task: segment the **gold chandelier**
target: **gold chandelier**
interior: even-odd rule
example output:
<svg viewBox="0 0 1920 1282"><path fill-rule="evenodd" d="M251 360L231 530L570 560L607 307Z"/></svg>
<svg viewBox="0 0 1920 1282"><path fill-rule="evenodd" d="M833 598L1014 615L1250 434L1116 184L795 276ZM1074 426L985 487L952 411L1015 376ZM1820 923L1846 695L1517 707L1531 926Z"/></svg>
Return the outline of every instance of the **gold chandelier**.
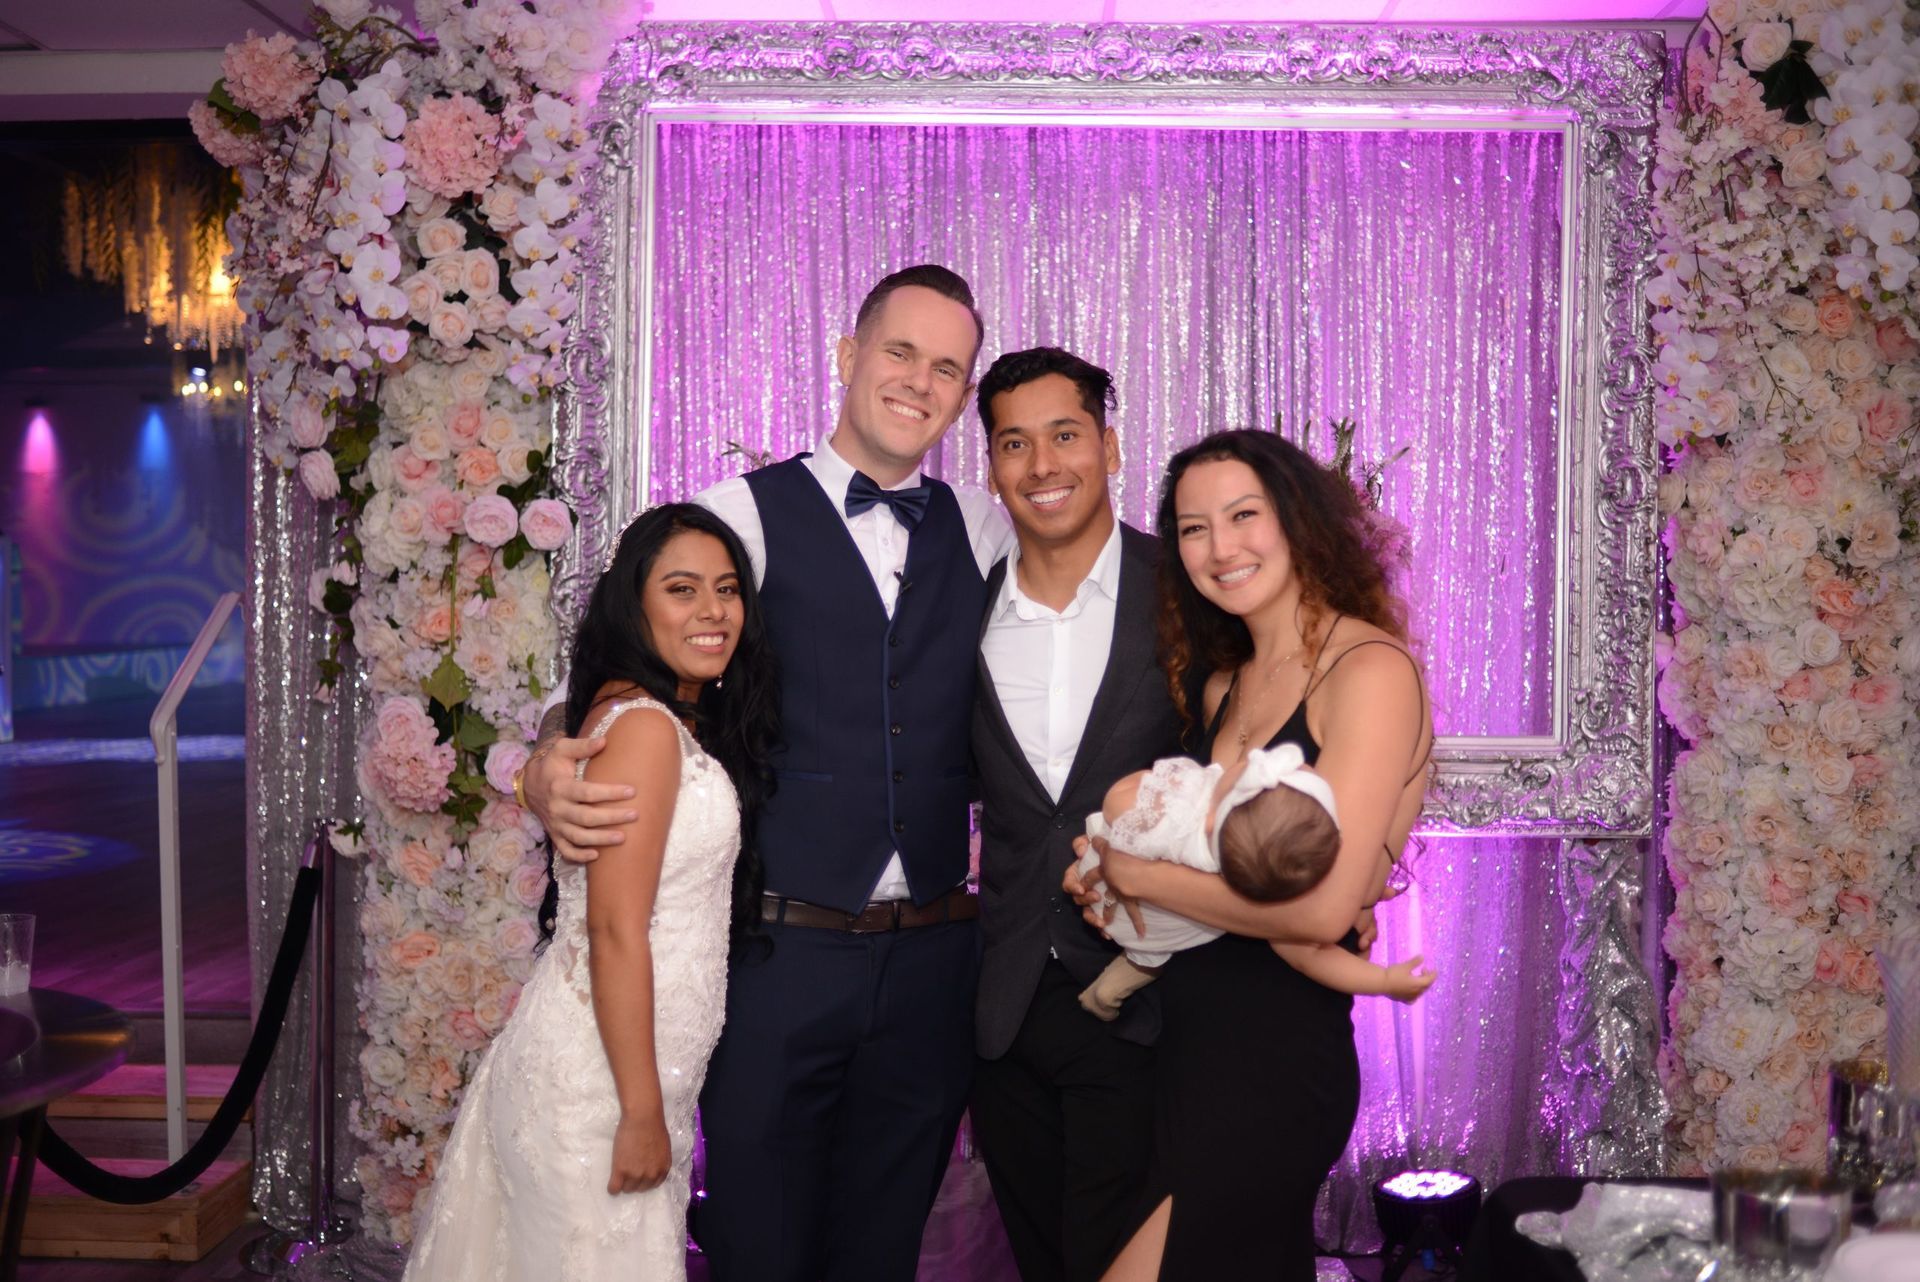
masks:
<svg viewBox="0 0 1920 1282"><path fill-rule="evenodd" d="M230 177L189 154L192 144L148 143L130 148L123 161L104 173L68 179L64 195L64 247L67 270L76 277L121 285L127 311L145 318L149 343L158 331L178 350L199 349L215 361L237 341L244 318L223 263L231 250L222 224L230 199Z"/></svg>

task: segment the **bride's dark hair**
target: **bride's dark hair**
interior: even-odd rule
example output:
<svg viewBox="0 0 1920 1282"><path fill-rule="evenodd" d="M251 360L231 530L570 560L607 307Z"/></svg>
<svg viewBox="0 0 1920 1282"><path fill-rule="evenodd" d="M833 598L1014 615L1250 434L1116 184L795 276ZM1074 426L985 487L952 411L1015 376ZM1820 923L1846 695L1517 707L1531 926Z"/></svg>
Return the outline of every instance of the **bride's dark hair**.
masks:
<svg viewBox="0 0 1920 1282"><path fill-rule="evenodd" d="M700 746L725 769L738 795L741 811L741 850L733 872L732 936L736 950L758 929L762 871L755 840L756 818L775 785L768 760L778 734L779 698L777 671L748 554L731 526L705 508L688 502L656 506L635 519L623 532L611 563L592 590L572 646L566 705L566 734L577 737L588 729L587 717L603 685L626 683L691 720ZM720 680L705 684L691 705L678 698L679 678L653 645L639 599L663 547L677 534L701 532L719 540L736 568L743 620L736 648ZM550 933L556 890L551 881L540 914L543 933Z"/></svg>

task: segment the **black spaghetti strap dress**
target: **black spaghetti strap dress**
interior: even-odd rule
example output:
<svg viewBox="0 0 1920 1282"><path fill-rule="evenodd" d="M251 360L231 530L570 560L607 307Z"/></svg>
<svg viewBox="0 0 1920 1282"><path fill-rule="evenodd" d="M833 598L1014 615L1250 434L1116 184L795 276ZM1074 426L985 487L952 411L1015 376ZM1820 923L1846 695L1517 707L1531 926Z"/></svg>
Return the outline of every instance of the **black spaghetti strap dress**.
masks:
<svg viewBox="0 0 1920 1282"><path fill-rule="evenodd" d="M1159 979L1164 1024L1156 1049L1156 1136L1147 1212L1171 1195L1171 1221L1159 1276L1162 1282L1308 1282L1315 1277L1314 1211L1320 1186L1345 1149L1359 1110L1360 1077L1351 1016L1353 998L1321 986L1288 966L1266 941L1230 935L1171 957ZM1318 678L1267 747L1293 742L1312 765L1321 751L1307 728L1306 705ZM1197 750L1199 760L1209 761L1232 691L1228 692ZM1350 934L1343 946L1357 948L1357 936Z"/></svg>

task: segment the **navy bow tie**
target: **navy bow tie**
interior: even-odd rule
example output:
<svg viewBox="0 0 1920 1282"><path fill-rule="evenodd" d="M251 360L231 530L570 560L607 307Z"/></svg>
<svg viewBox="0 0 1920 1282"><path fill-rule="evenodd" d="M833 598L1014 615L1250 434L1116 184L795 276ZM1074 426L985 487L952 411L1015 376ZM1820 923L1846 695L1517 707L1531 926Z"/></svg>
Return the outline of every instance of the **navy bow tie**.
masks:
<svg viewBox="0 0 1920 1282"><path fill-rule="evenodd" d="M856 471L849 486L844 505L847 517L852 518L881 503L890 507L896 519L909 531L915 529L925 514L930 501L931 487L926 483L895 490L884 489L865 473Z"/></svg>

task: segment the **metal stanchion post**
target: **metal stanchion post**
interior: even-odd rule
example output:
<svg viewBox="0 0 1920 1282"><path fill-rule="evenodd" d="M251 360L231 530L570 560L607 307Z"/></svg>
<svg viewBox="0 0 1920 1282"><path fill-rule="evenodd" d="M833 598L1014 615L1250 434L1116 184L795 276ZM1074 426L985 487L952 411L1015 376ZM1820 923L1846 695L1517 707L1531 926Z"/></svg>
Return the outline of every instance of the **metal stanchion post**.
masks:
<svg viewBox="0 0 1920 1282"><path fill-rule="evenodd" d="M332 824L324 819L318 820L304 852L303 865L320 871L320 885L310 948L312 1004L310 1026L312 1039L310 1069L311 1169L312 1188L308 1220L303 1236L277 1230L254 1243L244 1262L251 1273L273 1276L289 1274L302 1261L353 1236L352 1222L335 1214L333 1203L334 1171L333 1133L335 1020L335 857L329 838Z"/></svg>

